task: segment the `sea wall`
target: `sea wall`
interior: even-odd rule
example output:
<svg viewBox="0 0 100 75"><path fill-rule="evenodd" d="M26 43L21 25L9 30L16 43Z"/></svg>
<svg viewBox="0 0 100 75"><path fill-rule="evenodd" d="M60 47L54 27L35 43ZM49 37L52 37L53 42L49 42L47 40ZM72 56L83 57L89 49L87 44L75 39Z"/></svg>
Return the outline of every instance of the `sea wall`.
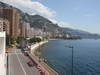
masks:
<svg viewBox="0 0 100 75"><path fill-rule="evenodd" d="M47 43L49 41L43 41L39 43L37 43L31 46L31 53L34 54L34 52L35 52L38 47L39 49L39 45L40 46Z"/></svg>

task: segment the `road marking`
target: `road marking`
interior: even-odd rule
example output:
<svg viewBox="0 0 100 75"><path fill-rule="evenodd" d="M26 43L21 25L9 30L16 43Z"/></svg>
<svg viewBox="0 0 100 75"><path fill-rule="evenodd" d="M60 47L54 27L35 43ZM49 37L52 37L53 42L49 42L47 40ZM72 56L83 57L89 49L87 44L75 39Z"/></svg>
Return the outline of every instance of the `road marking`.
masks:
<svg viewBox="0 0 100 75"><path fill-rule="evenodd" d="M9 69L9 75L10 75L10 56L9 54L8 61L9 67L8 65Z"/></svg>
<svg viewBox="0 0 100 75"><path fill-rule="evenodd" d="M30 68L29 70L31 74L32 75L31 68L27 65L27 68ZM23 54L22 56L24 58L25 58ZM29 61L31 60L27 58Z"/></svg>
<svg viewBox="0 0 100 75"><path fill-rule="evenodd" d="M22 64L21 63L21 62L18 55L16 51L15 52L15 53L17 57L22 69L25 75L27 75L25 70Z"/></svg>
<svg viewBox="0 0 100 75"><path fill-rule="evenodd" d="M11 53L8 55L19 54L23 54L21 53Z"/></svg>

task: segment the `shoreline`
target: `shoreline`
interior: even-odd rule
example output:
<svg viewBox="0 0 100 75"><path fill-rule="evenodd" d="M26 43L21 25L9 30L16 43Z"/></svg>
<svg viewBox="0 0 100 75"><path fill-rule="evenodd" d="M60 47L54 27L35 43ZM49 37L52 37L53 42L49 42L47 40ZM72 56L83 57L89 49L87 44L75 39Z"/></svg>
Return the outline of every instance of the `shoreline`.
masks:
<svg viewBox="0 0 100 75"><path fill-rule="evenodd" d="M42 60L39 59L39 56L36 56L35 52L39 52L36 50L41 46L49 42L47 41L43 41L39 43L37 43L31 46L31 52L29 54L30 57L33 58L34 61L45 71L47 75L59 75L57 72L46 63Z"/></svg>

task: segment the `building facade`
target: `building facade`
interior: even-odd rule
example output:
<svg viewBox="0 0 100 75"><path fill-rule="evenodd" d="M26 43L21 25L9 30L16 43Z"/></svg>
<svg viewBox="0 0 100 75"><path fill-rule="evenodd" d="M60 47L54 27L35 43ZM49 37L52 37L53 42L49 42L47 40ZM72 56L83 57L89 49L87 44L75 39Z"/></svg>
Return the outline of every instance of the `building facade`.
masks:
<svg viewBox="0 0 100 75"><path fill-rule="evenodd" d="M3 30L3 20L4 19L0 18L0 32L4 31Z"/></svg>
<svg viewBox="0 0 100 75"><path fill-rule="evenodd" d="M0 8L0 15L1 13L0 17L4 19L7 19L9 22L9 26L10 24L9 29L9 33L10 31L9 35L13 37L18 37L19 36L19 32L20 18L20 14L17 9L13 8Z"/></svg>
<svg viewBox="0 0 100 75"><path fill-rule="evenodd" d="M20 36L22 37L26 37L26 30L25 32L26 28L26 22L22 21L21 20L20 31Z"/></svg>
<svg viewBox="0 0 100 75"><path fill-rule="evenodd" d="M10 33L10 25L8 20L6 19L0 18L0 32L6 31L6 34L9 35Z"/></svg>
<svg viewBox="0 0 100 75"><path fill-rule="evenodd" d="M31 30L30 23L26 23L25 25L25 29L26 37L30 37L31 35Z"/></svg>
<svg viewBox="0 0 100 75"><path fill-rule="evenodd" d="M6 64L7 66L6 61L5 48L5 32L0 32L0 43L2 43L0 46L0 75L6 75L6 71L7 69Z"/></svg>

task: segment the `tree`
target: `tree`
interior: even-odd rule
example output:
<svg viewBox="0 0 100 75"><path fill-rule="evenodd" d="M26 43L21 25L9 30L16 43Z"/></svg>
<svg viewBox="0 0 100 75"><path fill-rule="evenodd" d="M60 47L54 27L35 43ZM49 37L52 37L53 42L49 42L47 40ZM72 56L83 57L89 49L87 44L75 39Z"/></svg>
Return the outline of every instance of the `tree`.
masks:
<svg viewBox="0 0 100 75"><path fill-rule="evenodd" d="M43 41L39 38L35 37L28 40L30 41L27 42L32 43L40 42Z"/></svg>
<svg viewBox="0 0 100 75"><path fill-rule="evenodd" d="M6 38L6 44L7 46L11 46L11 44L15 44L16 40L16 38L14 37L9 36L11 35L7 35Z"/></svg>

